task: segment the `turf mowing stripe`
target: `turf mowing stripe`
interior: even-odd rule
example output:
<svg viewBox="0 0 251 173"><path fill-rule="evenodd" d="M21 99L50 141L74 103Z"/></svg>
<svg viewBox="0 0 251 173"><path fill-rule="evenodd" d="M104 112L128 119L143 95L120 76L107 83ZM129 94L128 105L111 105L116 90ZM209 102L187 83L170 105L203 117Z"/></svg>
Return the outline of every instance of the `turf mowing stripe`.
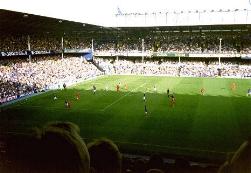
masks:
<svg viewBox="0 0 251 173"><path fill-rule="evenodd" d="M124 142L116 140L113 140L113 142L120 144L139 145L137 146L147 146L157 148L162 148L173 149L186 151L203 152L211 153L224 154L234 153L235 151L224 152L224 151L207 150L203 149L198 149L185 147L171 146L164 145L152 144L141 143L133 142ZM92 138L94 139L89 138L81 138L85 140L89 140L91 139L91 140L95 139L97 138Z"/></svg>
<svg viewBox="0 0 251 173"><path fill-rule="evenodd" d="M219 151L209 150L199 149L183 147L171 146L166 146L154 144L139 143L133 142L125 142L114 140L112 141L119 144L120 144L138 145L139 146L147 146L157 148L164 148L178 150L188 151L197 152L215 153L218 154L225 154L234 153L234 151L228 152ZM24 135L28 133L20 132L14 132L8 131L10 132L5 132L0 134L22 134ZM83 138L85 137L81 138L84 140L88 140L90 138Z"/></svg>
<svg viewBox="0 0 251 173"><path fill-rule="evenodd" d="M96 80L98 80L103 79L108 77L105 75L100 75L98 76L93 77L85 79L84 79L69 86L69 88L77 88L82 85L85 84L87 84Z"/></svg>
<svg viewBox="0 0 251 173"><path fill-rule="evenodd" d="M73 110L71 108L59 107L54 106L56 107L53 106L45 107L41 106L30 105L28 105L30 106L26 106L29 108L40 109L45 109L60 110ZM25 105L16 105L15 108L19 109L23 109L23 106ZM91 109L81 108L76 109L79 110L89 110Z"/></svg>
<svg viewBox="0 0 251 173"><path fill-rule="evenodd" d="M211 150L198 149L192 148L181 147L171 146L166 146L154 144L137 143L133 142L124 142L113 140L115 143L126 144L134 145L145 146L149 146L159 148L163 148L174 149L186 151L202 152L213 153L223 154L234 153L234 151L230 152L217 151Z"/></svg>
<svg viewBox="0 0 251 173"><path fill-rule="evenodd" d="M134 89L128 93L124 95L110 104L110 105L107 106L103 109L101 110L104 111L109 108L113 105L115 104L127 96L134 91L135 91L140 88L144 86L146 83L144 83L138 87Z"/></svg>

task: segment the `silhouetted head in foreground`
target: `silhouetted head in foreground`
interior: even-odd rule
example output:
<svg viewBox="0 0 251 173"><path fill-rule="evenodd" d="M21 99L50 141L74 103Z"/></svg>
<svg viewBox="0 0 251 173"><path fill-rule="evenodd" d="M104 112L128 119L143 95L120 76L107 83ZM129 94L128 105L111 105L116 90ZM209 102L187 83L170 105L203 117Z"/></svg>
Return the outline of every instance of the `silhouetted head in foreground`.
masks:
<svg viewBox="0 0 251 173"><path fill-rule="evenodd" d="M221 173L250 173L251 171L251 138L248 139L248 140L244 142L234 154L232 158L228 159L220 168L218 172Z"/></svg>
<svg viewBox="0 0 251 173"><path fill-rule="evenodd" d="M100 173L120 173L121 171L121 162L122 158L118 148L113 142L107 139L100 139L102 140L97 140L89 144L88 145L88 149L90 156L91 163L90 163L93 170L93 172Z"/></svg>
<svg viewBox="0 0 251 173"><path fill-rule="evenodd" d="M42 129L37 129L36 133L27 137L22 138L20 144L17 148L14 146L15 142L11 148L14 148L12 152L10 152L11 156L11 162L9 166L8 172L33 173L88 173L90 166L90 160L88 151L86 146L84 142L81 138L79 134L79 130L78 126L72 123L68 122L57 122L48 124Z"/></svg>

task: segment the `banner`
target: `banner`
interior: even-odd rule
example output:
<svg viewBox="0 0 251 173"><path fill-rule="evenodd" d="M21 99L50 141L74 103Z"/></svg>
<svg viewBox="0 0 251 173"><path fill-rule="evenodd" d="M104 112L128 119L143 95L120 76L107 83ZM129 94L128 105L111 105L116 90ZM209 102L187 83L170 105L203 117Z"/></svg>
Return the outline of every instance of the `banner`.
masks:
<svg viewBox="0 0 251 173"><path fill-rule="evenodd" d="M24 51L10 52L0 52L0 56L4 57L5 56L20 56L35 55L41 55L50 54L54 54L57 52L51 51L32 51L26 50L28 51Z"/></svg>
<svg viewBox="0 0 251 173"><path fill-rule="evenodd" d="M241 59L251 59L251 54L241 54Z"/></svg>
<svg viewBox="0 0 251 173"><path fill-rule="evenodd" d="M64 49L64 53L87 53L91 51L91 49Z"/></svg>
<svg viewBox="0 0 251 173"><path fill-rule="evenodd" d="M38 55L49 54L53 54L56 52L52 51L31 51L31 55Z"/></svg>
<svg viewBox="0 0 251 173"><path fill-rule="evenodd" d="M189 53L189 57L200 58L220 58L218 57L225 58L231 58L240 57L241 55L242 54L234 53Z"/></svg>
<svg viewBox="0 0 251 173"><path fill-rule="evenodd" d="M189 57L189 54L187 53L175 53L161 52L155 52L151 55L154 57Z"/></svg>
<svg viewBox="0 0 251 173"><path fill-rule="evenodd" d="M0 52L0 56L15 56L28 55L27 51L19 51L15 52Z"/></svg>

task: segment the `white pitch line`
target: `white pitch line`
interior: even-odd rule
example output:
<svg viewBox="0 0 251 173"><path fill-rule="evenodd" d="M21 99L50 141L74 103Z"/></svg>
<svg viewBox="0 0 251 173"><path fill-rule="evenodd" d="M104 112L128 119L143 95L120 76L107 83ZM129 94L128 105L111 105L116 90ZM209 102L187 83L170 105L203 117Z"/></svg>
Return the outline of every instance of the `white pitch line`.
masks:
<svg viewBox="0 0 251 173"><path fill-rule="evenodd" d="M134 91L144 86L146 83L145 83L143 84L138 87L134 89L128 93L124 95L110 104L110 105L107 106L103 109L101 110L104 111L110 107L118 102L127 96Z"/></svg>

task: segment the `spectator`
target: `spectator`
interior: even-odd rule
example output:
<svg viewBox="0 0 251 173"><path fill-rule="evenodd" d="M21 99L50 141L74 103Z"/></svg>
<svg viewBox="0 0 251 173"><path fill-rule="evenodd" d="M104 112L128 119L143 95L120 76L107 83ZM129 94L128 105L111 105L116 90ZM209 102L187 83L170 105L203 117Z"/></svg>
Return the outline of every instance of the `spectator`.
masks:
<svg viewBox="0 0 251 173"><path fill-rule="evenodd" d="M164 173L162 170L158 169L150 169L145 173Z"/></svg>
<svg viewBox="0 0 251 173"><path fill-rule="evenodd" d="M14 142L15 141L7 151L8 151L11 164L3 170L9 170L6 172L31 173L89 173L90 165L90 160L88 151L86 146L84 142L79 135L79 128L75 124L68 122L57 122L55 123L51 123L46 126L40 130L38 129L34 135L30 135L22 136L21 141L17 143L15 138Z"/></svg>
<svg viewBox="0 0 251 173"><path fill-rule="evenodd" d="M88 149L90 156L91 162L91 166L95 171L95 173L120 173L121 171L121 166L122 158L118 148L113 142L107 139L101 139L88 144Z"/></svg>
<svg viewBox="0 0 251 173"><path fill-rule="evenodd" d="M248 140L244 142L234 154L232 158L227 160L220 168L218 172L221 173L250 173L251 171L251 138L248 139Z"/></svg>
<svg viewBox="0 0 251 173"><path fill-rule="evenodd" d="M148 169L153 169L164 170L164 161L161 155L157 154L153 154L153 156L152 154L148 163Z"/></svg>

